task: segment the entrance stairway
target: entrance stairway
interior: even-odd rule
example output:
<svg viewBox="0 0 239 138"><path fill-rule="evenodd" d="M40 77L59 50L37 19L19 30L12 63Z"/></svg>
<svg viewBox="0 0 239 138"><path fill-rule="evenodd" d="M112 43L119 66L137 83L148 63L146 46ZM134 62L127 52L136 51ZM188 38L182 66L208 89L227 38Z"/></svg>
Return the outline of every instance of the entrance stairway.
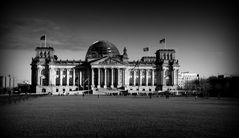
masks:
<svg viewBox="0 0 239 138"><path fill-rule="evenodd" d="M117 94L115 93L119 94L121 92L116 88L99 88L95 89L95 92L99 94L104 94L106 95L111 94Z"/></svg>

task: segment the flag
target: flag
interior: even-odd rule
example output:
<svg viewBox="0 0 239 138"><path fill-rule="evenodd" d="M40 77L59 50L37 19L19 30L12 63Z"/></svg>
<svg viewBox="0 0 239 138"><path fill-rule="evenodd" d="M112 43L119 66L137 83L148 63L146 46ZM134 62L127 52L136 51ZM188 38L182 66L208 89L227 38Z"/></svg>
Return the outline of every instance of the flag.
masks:
<svg viewBox="0 0 239 138"><path fill-rule="evenodd" d="M131 70L134 70L138 65L139 67L140 61L139 60L138 60L135 65L133 69Z"/></svg>
<svg viewBox="0 0 239 138"><path fill-rule="evenodd" d="M46 35L44 35L40 37L40 40L45 40L46 39Z"/></svg>
<svg viewBox="0 0 239 138"><path fill-rule="evenodd" d="M161 43L159 44L165 43L166 39L164 38L159 41Z"/></svg>
<svg viewBox="0 0 239 138"><path fill-rule="evenodd" d="M144 53L145 51L149 51L149 47L145 47L147 48L143 48Z"/></svg>

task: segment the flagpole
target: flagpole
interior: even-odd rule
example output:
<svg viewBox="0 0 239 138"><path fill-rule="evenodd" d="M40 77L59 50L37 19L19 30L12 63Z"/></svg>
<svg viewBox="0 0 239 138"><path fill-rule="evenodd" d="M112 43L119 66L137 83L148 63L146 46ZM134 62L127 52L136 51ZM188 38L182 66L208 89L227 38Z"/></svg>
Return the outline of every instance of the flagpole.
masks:
<svg viewBox="0 0 239 138"><path fill-rule="evenodd" d="M46 33L45 35L45 48L46 46Z"/></svg>
<svg viewBox="0 0 239 138"><path fill-rule="evenodd" d="M151 47L150 45L148 52L148 58L150 54L150 49Z"/></svg>
<svg viewBox="0 0 239 138"><path fill-rule="evenodd" d="M166 48L166 36L165 38L165 50Z"/></svg>

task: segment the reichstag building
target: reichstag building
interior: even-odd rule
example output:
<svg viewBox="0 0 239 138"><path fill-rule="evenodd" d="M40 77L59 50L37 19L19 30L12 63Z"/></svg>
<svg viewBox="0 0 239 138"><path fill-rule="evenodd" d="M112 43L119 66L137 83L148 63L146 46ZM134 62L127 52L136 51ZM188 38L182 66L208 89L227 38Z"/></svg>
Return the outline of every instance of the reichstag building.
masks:
<svg viewBox="0 0 239 138"><path fill-rule="evenodd" d="M155 56L151 56L143 57L136 61L131 61L128 57L127 50L125 47L121 54L115 45L107 41L97 41L90 46L87 52L84 60L58 60L58 57L55 55L53 47L36 47L36 56L32 58L31 67L32 74L31 77L33 91L37 93L61 93L75 91L90 90L90 93L95 94L101 94L112 93L124 91L128 91L130 93L150 93L172 89L177 89L178 85L178 79L179 65L178 61L175 57L175 49L160 49L155 52Z"/></svg>

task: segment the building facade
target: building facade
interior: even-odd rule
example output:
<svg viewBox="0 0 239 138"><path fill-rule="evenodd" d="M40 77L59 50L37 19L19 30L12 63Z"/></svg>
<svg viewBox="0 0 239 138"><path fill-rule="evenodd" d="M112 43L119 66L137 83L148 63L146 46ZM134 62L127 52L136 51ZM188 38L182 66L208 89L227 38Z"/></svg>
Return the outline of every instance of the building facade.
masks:
<svg viewBox="0 0 239 138"><path fill-rule="evenodd" d="M178 77L178 85L180 89L196 89L195 82L197 80L199 80L199 74L195 73L185 72L179 72Z"/></svg>
<svg viewBox="0 0 239 138"><path fill-rule="evenodd" d="M178 85L178 79L179 65L178 61L175 57L175 49L160 49L156 51L155 56L149 57L143 57L137 61L130 61L125 47L122 54L120 54L116 46L108 41L97 41L90 46L87 52L84 60L58 60L57 55L54 55L54 47L36 47L36 56L32 60L31 66L32 72L32 89L37 93L46 93L51 92L55 93L84 90L90 90L94 94L101 94L113 92L118 92L121 90L126 90L130 93L143 93L159 91L164 91L170 89L177 89Z"/></svg>
<svg viewBox="0 0 239 138"><path fill-rule="evenodd" d="M13 88L17 87L16 80L16 78L11 75L7 75L5 76L0 76L0 93L7 93L8 90L12 90Z"/></svg>

